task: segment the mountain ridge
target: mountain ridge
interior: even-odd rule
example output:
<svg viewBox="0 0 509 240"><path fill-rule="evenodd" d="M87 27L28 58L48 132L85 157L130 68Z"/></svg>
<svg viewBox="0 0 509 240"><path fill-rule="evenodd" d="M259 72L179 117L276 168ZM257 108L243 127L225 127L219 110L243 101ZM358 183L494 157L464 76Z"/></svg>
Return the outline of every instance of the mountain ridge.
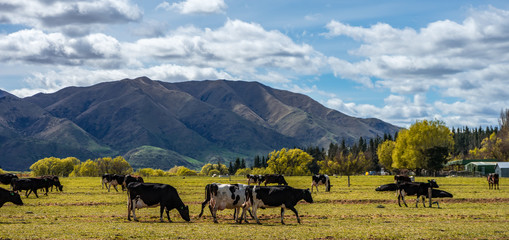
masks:
<svg viewBox="0 0 509 240"><path fill-rule="evenodd" d="M5 95L17 101L20 109L28 109L25 114L35 121L7 119L0 123L0 143L3 149L8 146L15 152L12 147L13 142L43 141L56 146L71 148L70 153L92 158L115 153L126 156L132 165L141 166L152 161L167 165L174 163L191 167L197 167L196 162L229 161L237 157L251 158L255 155L264 155L273 150L284 147L309 146L327 147L331 142L339 142L343 138L350 142L356 141L359 137L370 138L387 133L393 134L400 128L376 119L363 119L351 117L335 110L329 109L305 95L272 88L257 82L218 80L190 81L172 83L152 80L146 77L140 77L135 79L126 79L98 84L86 87L69 87L50 94L41 93L22 99L5 92L0 92L0 108L8 115L13 113L5 99ZM5 166L11 162L0 156L0 166ZM152 156L153 160L136 158L129 156ZM35 157L44 153L32 153L31 161L36 162ZM36 129L24 138L19 136ZM165 170L174 166L160 166ZM165 161L158 160L163 154ZM24 169L29 167L25 160ZM187 165L185 159L192 159ZM0 150L0 155L8 150ZM50 150L43 154L51 154Z"/></svg>

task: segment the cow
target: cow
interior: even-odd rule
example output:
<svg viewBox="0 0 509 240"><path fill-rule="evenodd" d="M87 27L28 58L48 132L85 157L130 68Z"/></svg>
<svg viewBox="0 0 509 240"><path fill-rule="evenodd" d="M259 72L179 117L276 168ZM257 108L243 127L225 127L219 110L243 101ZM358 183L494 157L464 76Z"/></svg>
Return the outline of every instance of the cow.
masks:
<svg viewBox="0 0 509 240"><path fill-rule="evenodd" d="M50 180L43 178L24 178L20 179L13 179L11 183L11 188L12 186L13 191L19 191L26 190L25 195L28 199L28 197L33 191L37 198L38 198L37 190L43 188L46 190L45 196L46 195L47 197L48 189L50 186Z"/></svg>
<svg viewBox="0 0 509 240"><path fill-rule="evenodd" d="M177 209L180 215L185 221L189 222L190 220L189 210L188 206L184 204L175 188L167 184L153 183L148 183L132 182L127 185L128 205L128 220L131 221L130 213L133 214L134 221L138 221L134 210L147 207L155 207L160 206L160 221L163 222L163 211L165 211L169 222L172 222L169 215L169 211L173 209Z"/></svg>
<svg viewBox="0 0 509 240"><path fill-rule="evenodd" d="M397 191L398 189L398 185L395 183L390 183L392 184L388 184L382 185L376 188L375 191Z"/></svg>
<svg viewBox="0 0 509 240"><path fill-rule="evenodd" d="M452 198L453 196L451 193L441 190L436 189L432 189L432 198ZM425 198L429 198L429 195L427 194L422 196L421 195L423 203L425 200ZM432 204L436 204L439 209L440 207L438 201L434 201L436 202L432 202Z"/></svg>
<svg viewBox="0 0 509 240"><path fill-rule="evenodd" d="M255 175L247 174L247 182L249 186L252 183L260 185L261 183L265 181L265 176L261 175Z"/></svg>
<svg viewBox="0 0 509 240"><path fill-rule="evenodd" d="M63 185L61 185L60 181L58 176L50 175L46 175L48 176L43 176L40 178L44 178L49 180L49 184L51 191L53 190L53 186L55 186L56 190L62 192L63 190Z"/></svg>
<svg viewBox="0 0 509 240"><path fill-rule="evenodd" d="M246 189L252 187L247 185L241 184L226 184L212 183L206 185L205 190L205 199L202 205L201 211L198 217L199 219L203 214L204 209L208 202L209 204L209 209L214 220L214 223L218 223L217 218L217 210L231 209L235 209L234 214L234 219L236 223L240 223L243 220L238 218L240 210L246 199Z"/></svg>
<svg viewBox="0 0 509 240"><path fill-rule="evenodd" d="M3 188L0 188L0 208L7 202L11 202L17 205L23 205L23 203L20 196L17 192L13 191L10 191Z"/></svg>
<svg viewBox="0 0 509 240"><path fill-rule="evenodd" d="M270 183L277 183L279 185L288 185L288 184L285 180L284 176L279 174L267 174L263 177L265 177L265 181L264 182L265 186Z"/></svg>
<svg viewBox="0 0 509 240"><path fill-rule="evenodd" d="M495 173L491 173L487 175L487 180L489 185L489 189L499 189L499 174Z"/></svg>
<svg viewBox="0 0 509 240"><path fill-rule="evenodd" d="M102 186L106 185L109 193L112 185L113 185L114 189L118 192L117 186L119 185L122 187L122 191L125 191L126 187L126 185L124 185L125 175L109 174L103 174L102 179Z"/></svg>
<svg viewBox="0 0 509 240"><path fill-rule="evenodd" d="M298 223L301 223L298 213L295 207L300 200L304 200L309 203L314 203L309 189L298 189L288 186L275 186L267 187L255 186L252 188L246 188L246 201L243 205L243 211L242 216L245 220L246 208L251 206L253 215L257 223L261 224L257 216L257 208L268 208L281 207L281 223L284 224L284 215L285 209L290 209L295 213Z"/></svg>
<svg viewBox="0 0 509 240"><path fill-rule="evenodd" d="M428 180L428 183L418 182L405 182L398 184L398 188L397 192L398 198L398 204L401 208L400 199L401 199L405 205L407 207L408 207L405 201L404 196L407 195L417 195L416 203L416 207L418 207L419 197L428 195L428 189L439 188L439 187L435 180L431 179L433 180ZM423 205L425 208L425 203L423 200Z"/></svg>
<svg viewBox="0 0 509 240"><path fill-rule="evenodd" d="M318 186L323 184L324 186L325 184L325 190L326 192L330 192L330 188L331 188L329 176L325 174L321 174L323 175L313 175L312 178L311 192L313 192L313 187L316 187L317 193L318 191Z"/></svg>
<svg viewBox="0 0 509 240"><path fill-rule="evenodd" d="M142 177L140 176L129 175L131 174L125 176L123 182L123 186L124 188L127 187L128 184L132 182L137 182L144 183L144 181Z"/></svg>
<svg viewBox="0 0 509 240"><path fill-rule="evenodd" d="M6 173L4 174L0 174L0 183L7 185L10 185L12 181L12 179L18 179L18 176L14 174L10 173Z"/></svg>
<svg viewBox="0 0 509 240"><path fill-rule="evenodd" d="M395 175L394 178L394 183L398 183L407 182L413 182L411 177L410 177L406 175Z"/></svg>

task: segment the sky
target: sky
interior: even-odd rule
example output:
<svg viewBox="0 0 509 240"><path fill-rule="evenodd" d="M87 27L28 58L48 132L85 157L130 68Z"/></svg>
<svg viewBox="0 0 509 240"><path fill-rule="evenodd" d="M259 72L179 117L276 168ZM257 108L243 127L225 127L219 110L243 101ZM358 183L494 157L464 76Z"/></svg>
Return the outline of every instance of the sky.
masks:
<svg viewBox="0 0 509 240"><path fill-rule="evenodd" d="M474 127L497 126L501 110L509 108L509 1L469 0L428 1L394 0L381 1L271 0L175 0L0 0L0 88L19 97L27 97L40 92L51 93L70 86L88 86L103 82L146 76L154 80L173 82L220 79L254 81L276 88L305 94L326 106L354 117L377 118L401 127L407 127L419 120L440 120L450 127Z"/></svg>

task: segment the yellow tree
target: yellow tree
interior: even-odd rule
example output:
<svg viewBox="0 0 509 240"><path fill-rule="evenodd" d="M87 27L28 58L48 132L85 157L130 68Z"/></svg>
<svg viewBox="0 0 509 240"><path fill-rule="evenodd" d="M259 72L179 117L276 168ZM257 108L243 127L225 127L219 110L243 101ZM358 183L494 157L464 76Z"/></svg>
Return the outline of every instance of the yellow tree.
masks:
<svg viewBox="0 0 509 240"><path fill-rule="evenodd" d="M377 153L378 158L381 165L385 167L387 170L391 170L394 168L392 167L393 161L392 156L395 146L395 141L389 140L387 140L378 146Z"/></svg>
<svg viewBox="0 0 509 240"><path fill-rule="evenodd" d="M424 120L415 122L408 130L403 130L399 132L392 155L393 162L392 167L397 168L417 169L418 173L421 169L439 169L446 160L447 154L453 147L454 143L451 131L445 126L444 122L437 120L432 121ZM446 154L435 154L435 148L437 152Z"/></svg>
<svg viewBox="0 0 509 240"><path fill-rule="evenodd" d="M288 150L284 148L278 151L274 151L269 154L269 159L267 162L268 165L267 169L272 172L279 174L292 175L309 175L310 173L308 166L313 159L309 154L300 149L292 149Z"/></svg>

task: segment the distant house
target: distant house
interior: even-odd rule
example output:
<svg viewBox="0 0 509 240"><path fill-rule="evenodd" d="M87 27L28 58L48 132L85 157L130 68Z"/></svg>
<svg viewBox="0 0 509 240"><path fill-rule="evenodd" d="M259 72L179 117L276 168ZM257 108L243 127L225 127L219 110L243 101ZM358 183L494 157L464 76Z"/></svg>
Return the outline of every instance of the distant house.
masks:
<svg viewBox="0 0 509 240"><path fill-rule="evenodd" d="M509 162L498 162L495 168L495 173L498 173L500 177L509 177Z"/></svg>
<svg viewBox="0 0 509 240"><path fill-rule="evenodd" d="M465 165L465 170L473 173L477 172L481 174L482 175L486 175L490 173L495 173L495 168L497 164L497 162L471 162Z"/></svg>
<svg viewBox="0 0 509 240"><path fill-rule="evenodd" d="M498 162L498 160L494 159L462 159L460 160L456 160L447 162L445 166L446 168L446 169L458 171L463 171L467 170L466 167L467 164L474 162Z"/></svg>

